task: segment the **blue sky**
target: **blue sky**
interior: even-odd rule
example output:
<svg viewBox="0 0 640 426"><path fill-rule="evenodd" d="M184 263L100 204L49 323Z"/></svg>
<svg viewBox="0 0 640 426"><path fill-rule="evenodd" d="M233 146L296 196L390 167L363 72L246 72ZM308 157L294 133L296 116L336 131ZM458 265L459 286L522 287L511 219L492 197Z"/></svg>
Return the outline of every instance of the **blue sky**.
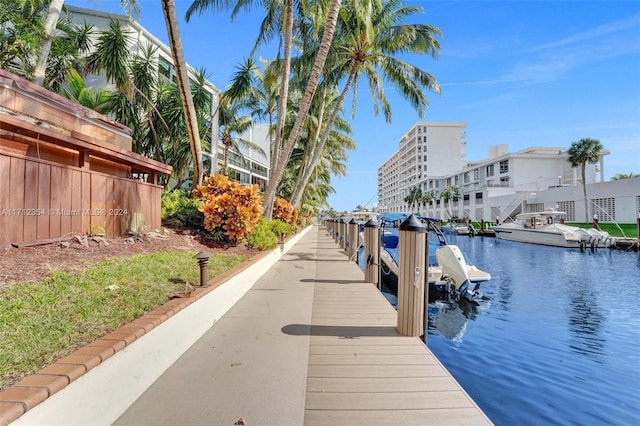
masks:
<svg viewBox="0 0 640 426"><path fill-rule="evenodd" d="M397 150L399 138L418 120L467 122L466 161L487 159L490 145L507 144L511 153L531 146L555 146L568 148L572 142L585 137L597 138L612 153L605 158L605 180L619 173L640 173L640 1L464 1L412 0L404 3L423 6L425 12L414 21L436 25L442 32L440 57L416 56L403 58L435 76L442 88L442 94L428 93L429 109L421 119L391 87L387 91L393 110L392 124L387 124L381 115L375 116L368 92L359 92L355 118L351 119L351 102L346 109L346 115L351 121L357 149L349 154L347 176L332 178L336 194L330 195L329 202L336 211L351 210L357 205L374 206L376 202L377 168ZM204 67L213 83L222 90L229 82L235 68L252 48L262 16L258 10L239 16L232 24L227 14L209 12L179 24L187 62L197 68ZM141 24L166 43L166 29L158 0L138 0L141 7ZM120 13L119 0L69 0L65 4ZM192 1L176 0L178 14L181 18Z"/></svg>

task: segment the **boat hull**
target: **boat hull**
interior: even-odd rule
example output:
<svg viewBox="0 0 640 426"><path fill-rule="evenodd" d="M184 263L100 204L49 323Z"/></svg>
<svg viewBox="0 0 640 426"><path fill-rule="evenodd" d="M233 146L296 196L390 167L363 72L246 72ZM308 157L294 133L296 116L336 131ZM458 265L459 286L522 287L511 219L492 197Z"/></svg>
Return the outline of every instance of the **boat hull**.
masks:
<svg viewBox="0 0 640 426"><path fill-rule="evenodd" d="M535 230L499 227L494 227L493 229L497 238L510 241L536 244L560 247L569 248L579 248L581 243L580 239L576 238L568 238L563 234L556 232L547 232L543 230Z"/></svg>

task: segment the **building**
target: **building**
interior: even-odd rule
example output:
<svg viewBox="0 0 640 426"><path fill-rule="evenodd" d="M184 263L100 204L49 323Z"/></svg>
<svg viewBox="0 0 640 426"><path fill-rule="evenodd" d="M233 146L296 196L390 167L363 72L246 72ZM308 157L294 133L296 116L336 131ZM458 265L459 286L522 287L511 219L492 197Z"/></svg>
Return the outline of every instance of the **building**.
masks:
<svg viewBox="0 0 640 426"><path fill-rule="evenodd" d="M427 157L424 156L425 142L403 136L399 150L378 169L378 211L383 212L413 212L447 221L452 219L496 222L512 217L521 212L531 212L554 208L567 212L567 221L585 221L584 200L580 168L573 168L568 160L568 155L565 147L532 147L509 154L507 145L498 145L490 147L488 158L481 161L463 162L464 153L460 149L460 138L451 133L451 150L428 150L433 138L427 138ZM601 222L634 223L640 212L640 179L604 182L604 157L609 154L609 150L603 150L598 164L587 164L586 169L587 194L591 202L586 217L591 218L597 214ZM411 206L404 200L412 187L417 187L424 193L432 195ZM457 196L447 197L442 192L451 187L457 188ZM417 123L408 134L417 136L416 127L423 124ZM423 163L416 161L420 144ZM457 162L463 165L455 170L452 166ZM441 156L458 156L453 159L446 159ZM432 167L433 161L441 168ZM437 143L447 143L445 139Z"/></svg>
<svg viewBox="0 0 640 426"><path fill-rule="evenodd" d="M141 25L130 17L125 15L106 13L94 10L70 6L66 6L67 16L72 23L79 24L85 23L90 24L97 30L105 30L109 28L110 19L118 21L122 27L133 35L134 42L130 47L131 55L136 55L149 44L156 47L158 78L173 82L177 80L174 64L169 47L148 31ZM268 180L269 172L269 150L267 144L266 156L241 147L238 151L230 150L229 155L229 178L244 184L257 184L264 189ZM205 170L212 174L216 173L223 166L224 156L224 148L219 137L219 127L216 113L221 92L213 83L208 82L206 89L211 95L211 129L212 135L217 135L217 145L213 144L211 152L203 152L204 156ZM266 130L261 129L257 124L247 137L262 147L267 140ZM105 85L105 79L101 76L94 76L86 84L91 85ZM188 72L191 78L195 77L197 72L194 68L187 64Z"/></svg>
<svg viewBox="0 0 640 426"><path fill-rule="evenodd" d="M433 188L429 188L427 176L443 176L460 169L465 165L463 158L465 154L463 150L466 143L464 140L466 123L452 122L418 122L399 140L399 149L378 168L378 204L380 212L404 212L408 210L408 206L404 199L412 187L419 187L423 192ZM432 180L431 185L437 185L440 181Z"/></svg>

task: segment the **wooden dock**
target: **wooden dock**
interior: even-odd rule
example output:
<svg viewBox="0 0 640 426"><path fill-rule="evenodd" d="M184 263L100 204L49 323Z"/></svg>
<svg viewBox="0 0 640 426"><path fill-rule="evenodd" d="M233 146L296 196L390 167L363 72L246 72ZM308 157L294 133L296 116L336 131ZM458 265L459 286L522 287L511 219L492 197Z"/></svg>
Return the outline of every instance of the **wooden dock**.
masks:
<svg viewBox="0 0 640 426"><path fill-rule="evenodd" d="M323 228L313 227L219 319L208 319L213 325L114 421L107 422L114 425L225 425L240 424L278 426L321 425L486 425L492 423L418 337L402 337L396 330L396 311L374 285L364 282L364 274L354 262L348 261L345 253ZM105 424L104 419L84 424ZM210 294L214 297L219 289L225 289L223 284ZM171 346L172 339L161 339Z"/></svg>
<svg viewBox="0 0 640 426"><path fill-rule="evenodd" d="M325 263L330 266L317 268L313 304L304 421L305 425L334 425L413 424L418 425L491 424L490 421L423 343L419 338L401 336L396 332L397 312L374 285L362 282L362 273L356 264L340 259L341 253L331 249L330 239L323 229L318 231L318 259L334 261Z"/></svg>

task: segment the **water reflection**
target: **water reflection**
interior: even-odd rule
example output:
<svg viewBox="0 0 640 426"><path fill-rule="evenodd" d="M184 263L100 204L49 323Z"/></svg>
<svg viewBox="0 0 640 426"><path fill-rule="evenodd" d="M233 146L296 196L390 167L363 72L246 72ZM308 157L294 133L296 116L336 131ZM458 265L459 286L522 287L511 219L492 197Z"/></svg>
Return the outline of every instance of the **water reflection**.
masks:
<svg viewBox="0 0 640 426"><path fill-rule="evenodd" d="M459 300L454 299L445 294L430 292L429 297L428 331L429 335L435 335L440 334L452 341L461 342L465 333L467 326L467 322L475 320L479 311L478 304L470 302L463 298Z"/></svg>
<svg viewBox="0 0 640 426"><path fill-rule="evenodd" d="M579 281L583 284L576 285L575 291L571 291L570 304L569 327L572 337L569 344L569 348L576 353L581 355L585 355L597 362L602 363L605 354L604 349L606 345L606 339L601 327L606 320L605 311L598 306L598 299L594 293L585 285L584 281Z"/></svg>

